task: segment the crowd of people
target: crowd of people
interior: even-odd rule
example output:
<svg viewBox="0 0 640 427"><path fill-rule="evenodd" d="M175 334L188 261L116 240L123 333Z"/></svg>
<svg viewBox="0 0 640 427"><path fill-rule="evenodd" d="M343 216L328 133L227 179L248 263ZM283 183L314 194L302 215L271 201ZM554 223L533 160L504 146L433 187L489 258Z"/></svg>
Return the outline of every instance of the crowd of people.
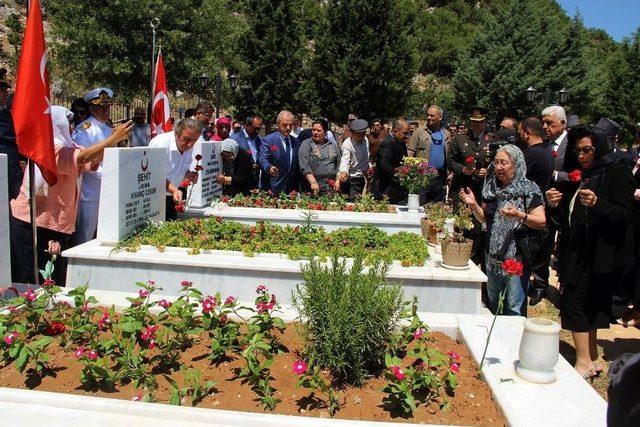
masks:
<svg viewBox="0 0 640 427"><path fill-rule="evenodd" d="M576 369L587 378L598 374L602 368L596 365L596 331L616 321L611 315L614 298L626 299L629 308L616 320L627 325L640 325L640 161L637 150L622 150L617 144L618 125L605 117L595 125L579 124L579 118L568 116L562 106L553 105L543 109L538 117L504 118L497 129L490 129L485 109L472 107L464 122L443 123L444 111L434 104L427 108L423 123L402 118L386 121L349 115L343 128L331 128L327 118L315 118L304 128L302 117L288 111L280 111L270 132L264 117L252 114L237 120L227 115L214 120L214 105L204 100L175 122L174 130L151 137L143 109L135 109L133 120L113 126L109 114L114 95L109 88L96 88L67 108L55 106L51 109L59 183L49 189L41 177L36 177L38 245L52 252L86 242L96 235L104 148L124 145L162 147L167 151L167 220L176 219L176 206L184 201L186 184L198 180L193 147L202 140L221 143L222 171L216 178L226 195L247 194L258 188L276 193L305 192L323 195L339 193L352 200L368 193L394 204L405 204L408 195L394 174L406 156L426 159L438 175L420 194L421 204L438 201L470 206L475 218L475 227L468 233L474 240L473 260L487 273L487 305L495 313L500 293L507 289L504 314L527 316L527 306L536 304L549 293L550 266L558 272L562 326L573 333L577 354ZM34 282L28 197L28 183L16 153L10 153L10 174L12 275L15 282ZM506 259L522 257L517 236L535 231L545 246L543 261L522 259L524 270L520 278L505 273L501 266ZM0 135L5 152L11 147L10 105L0 109ZM64 267L56 269L56 281L64 284ZM0 94L9 92L6 79L0 81ZM7 96L1 96L0 103L7 104ZM635 137L640 141L640 122Z"/></svg>

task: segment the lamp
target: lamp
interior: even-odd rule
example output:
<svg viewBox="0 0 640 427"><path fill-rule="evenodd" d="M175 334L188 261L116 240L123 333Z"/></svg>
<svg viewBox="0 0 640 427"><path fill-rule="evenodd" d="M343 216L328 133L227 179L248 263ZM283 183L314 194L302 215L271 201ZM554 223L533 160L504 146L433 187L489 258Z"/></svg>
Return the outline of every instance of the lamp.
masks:
<svg viewBox="0 0 640 427"><path fill-rule="evenodd" d="M531 86L530 87L526 89L525 94L526 92L526 98L528 102L533 102L533 101L535 98L537 92L536 89Z"/></svg>
<svg viewBox="0 0 640 427"><path fill-rule="evenodd" d="M568 91L564 88L562 88L558 93L558 100L560 104L565 104L566 100L567 102L568 95Z"/></svg>
<svg viewBox="0 0 640 427"><path fill-rule="evenodd" d="M234 91L237 89L238 81L238 76L234 73L232 73L228 78L231 89Z"/></svg>
<svg viewBox="0 0 640 427"><path fill-rule="evenodd" d="M209 77L206 73L203 72L200 76L198 76L199 83L202 90L204 90L208 87L210 78Z"/></svg>

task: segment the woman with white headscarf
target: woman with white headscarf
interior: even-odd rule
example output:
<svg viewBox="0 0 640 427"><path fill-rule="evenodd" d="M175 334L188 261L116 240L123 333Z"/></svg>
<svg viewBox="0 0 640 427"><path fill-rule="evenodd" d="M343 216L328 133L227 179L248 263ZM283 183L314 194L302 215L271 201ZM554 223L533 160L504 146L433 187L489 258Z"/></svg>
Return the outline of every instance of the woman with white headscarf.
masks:
<svg viewBox="0 0 640 427"><path fill-rule="evenodd" d="M51 113L57 169L57 183L49 188L36 168L36 216L38 240L38 269L43 269L47 260L46 249L56 253L68 247L70 237L75 230L81 172L90 169L93 164L97 166L102 159L105 148L116 146L119 141L126 138L131 126L115 128L112 136L97 144L86 148L75 145L70 134L70 127L73 121L73 112L61 106L52 106ZM10 221L11 226L12 278L15 283L34 283L32 254L33 250L28 191L28 174L25 175L19 196L11 202L12 217ZM64 284L65 272L59 256L53 278L60 284Z"/></svg>
<svg viewBox="0 0 640 427"><path fill-rule="evenodd" d="M488 246L486 257L487 289L490 310L495 313L498 308L499 294L507 288L504 314L526 316L526 297L529 277L509 275L501 267L505 260L519 258L514 232L519 227L524 226L534 229L543 229L546 224L542 193L537 185L526 178L526 164L522 151L514 145L505 145L497 150L493 163L489 166L482 191L482 203L478 204L472 191L468 187L460 190L461 200L471 207L476 218L487 226ZM527 271L526 260L520 260L524 265Z"/></svg>
<svg viewBox="0 0 640 427"><path fill-rule="evenodd" d="M230 137L221 142L221 154L223 162L222 168L222 172L217 178L217 182L223 185L223 194L232 197L238 194L243 194L248 195L252 189L257 188L257 184L253 170L253 158L244 150L239 150L238 143Z"/></svg>

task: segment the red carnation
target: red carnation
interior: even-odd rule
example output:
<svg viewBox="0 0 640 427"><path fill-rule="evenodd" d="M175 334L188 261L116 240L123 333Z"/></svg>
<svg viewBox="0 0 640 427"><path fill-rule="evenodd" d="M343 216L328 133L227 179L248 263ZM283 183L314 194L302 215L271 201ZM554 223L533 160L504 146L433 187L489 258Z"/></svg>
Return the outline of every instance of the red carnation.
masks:
<svg viewBox="0 0 640 427"><path fill-rule="evenodd" d="M185 187L190 186L188 185L192 182L188 179L183 179L180 184L180 187Z"/></svg>
<svg viewBox="0 0 640 427"><path fill-rule="evenodd" d="M574 170L568 174L568 178L571 182L575 183L579 183L582 179L582 174L581 170L577 169Z"/></svg>
<svg viewBox="0 0 640 427"><path fill-rule="evenodd" d="M555 159L558 155L558 154L556 150L552 150L552 155Z"/></svg>
<svg viewBox="0 0 640 427"><path fill-rule="evenodd" d="M250 149L246 151L248 152L246 153L248 153L251 157L253 153L251 149Z"/></svg>
<svg viewBox="0 0 640 427"><path fill-rule="evenodd" d="M329 179L328 178L327 183L330 187L334 187L335 185L335 180Z"/></svg>
<svg viewBox="0 0 640 427"><path fill-rule="evenodd" d="M511 276L521 276L523 273L523 265L520 261L513 259L508 259L503 262L502 267L503 271L507 274Z"/></svg>
<svg viewBox="0 0 640 427"><path fill-rule="evenodd" d="M45 331L46 336L47 335L54 336L59 335L65 332L66 328L66 327L63 323L57 322L51 322L47 327Z"/></svg>
<svg viewBox="0 0 640 427"><path fill-rule="evenodd" d="M181 201L181 202L175 205L175 211L179 213L181 213L185 211L185 205L183 201Z"/></svg>
<svg viewBox="0 0 640 427"><path fill-rule="evenodd" d="M468 164L473 164L475 161L475 157L473 156L468 156L467 158L466 156L465 162Z"/></svg>
<svg viewBox="0 0 640 427"><path fill-rule="evenodd" d="M270 149L271 152L275 152L278 151L278 147L276 146L271 146Z"/></svg>
<svg viewBox="0 0 640 427"><path fill-rule="evenodd" d="M202 155L198 154L195 156L195 160L198 161L202 160Z"/></svg>

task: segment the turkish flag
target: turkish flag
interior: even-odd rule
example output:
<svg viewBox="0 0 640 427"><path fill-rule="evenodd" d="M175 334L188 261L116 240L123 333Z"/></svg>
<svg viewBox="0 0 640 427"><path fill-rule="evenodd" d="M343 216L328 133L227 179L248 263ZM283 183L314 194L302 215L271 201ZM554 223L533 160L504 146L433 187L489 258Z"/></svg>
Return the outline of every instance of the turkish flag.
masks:
<svg viewBox="0 0 640 427"><path fill-rule="evenodd" d="M151 131L152 136L162 133L172 131L172 125L170 121L170 112L167 87L166 81L165 70L161 52L161 49L158 56L156 65L153 106L152 110Z"/></svg>
<svg viewBox="0 0 640 427"><path fill-rule="evenodd" d="M40 4L39 0L31 0L18 67L16 87L13 104L12 114L16 135L16 141L20 153L34 161L38 166L46 182L50 185L54 185L57 181L57 170L53 139L52 121L50 112L49 87L48 75L46 69L47 60Z"/></svg>

